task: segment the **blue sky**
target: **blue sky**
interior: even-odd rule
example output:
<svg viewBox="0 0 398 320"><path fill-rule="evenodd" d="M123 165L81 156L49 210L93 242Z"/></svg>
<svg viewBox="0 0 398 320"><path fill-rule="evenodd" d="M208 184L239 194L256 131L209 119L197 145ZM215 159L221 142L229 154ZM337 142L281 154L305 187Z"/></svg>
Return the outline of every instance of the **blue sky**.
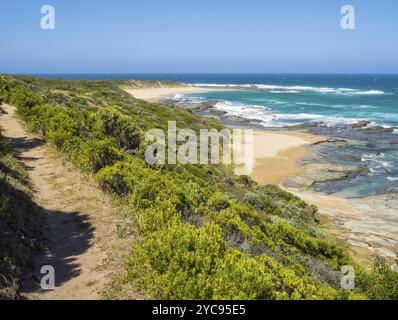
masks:
<svg viewBox="0 0 398 320"><path fill-rule="evenodd" d="M110 0L0 0L0 72L13 73L157 73L237 72L258 73L268 72L315 73L398 73L398 0L326 0L272 0ZM356 8L356 31L345 31L340 28L340 8L347 3ZM54 5L56 12L56 29L43 31L40 27L40 7L45 4Z"/></svg>

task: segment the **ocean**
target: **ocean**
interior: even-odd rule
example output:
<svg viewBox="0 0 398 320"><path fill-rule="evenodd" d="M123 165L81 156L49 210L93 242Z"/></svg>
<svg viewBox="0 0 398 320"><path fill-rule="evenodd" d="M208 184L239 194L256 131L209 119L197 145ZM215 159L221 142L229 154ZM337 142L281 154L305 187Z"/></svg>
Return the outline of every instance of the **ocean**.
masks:
<svg viewBox="0 0 398 320"><path fill-rule="evenodd" d="M60 75L42 75L56 78L79 79L123 79L162 80L189 83L197 86L224 87L230 89L225 91L177 95L176 100L188 100L193 103L215 101L215 109L253 121L253 125L275 130L295 128L306 124L311 132L354 141L349 147L338 147L331 145L326 145L318 150L324 161L352 166L362 166L369 169L369 173L339 181L333 181L315 184L312 188L327 193L338 193L348 197L357 197L398 192L398 75L372 75L358 74L354 75L330 74L110 74L86 75L82 74ZM363 128L353 128L352 125L366 119L369 123ZM385 131L376 130L380 125Z"/></svg>

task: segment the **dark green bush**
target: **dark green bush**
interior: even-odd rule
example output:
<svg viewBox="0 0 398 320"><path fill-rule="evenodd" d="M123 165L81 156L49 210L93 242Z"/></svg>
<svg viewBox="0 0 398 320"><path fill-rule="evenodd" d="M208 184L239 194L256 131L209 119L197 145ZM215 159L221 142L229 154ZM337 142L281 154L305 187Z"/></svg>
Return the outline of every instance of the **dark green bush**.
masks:
<svg viewBox="0 0 398 320"><path fill-rule="evenodd" d="M382 259L379 258L374 261L372 265L372 269L370 273L365 274L357 280L357 285L360 286L370 299L377 300L398 300L398 273L396 268L398 267L398 257L396 261L395 266L392 266Z"/></svg>
<svg viewBox="0 0 398 320"><path fill-rule="evenodd" d="M1 133L1 126L0 129L0 157L4 156L10 152L10 146L7 139L2 136Z"/></svg>
<svg viewBox="0 0 398 320"><path fill-rule="evenodd" d="M93 121L92 128L93 132L112 137L117 139L119 148L123 149L130 152L140 147L141 135L137 127L131 118L122 114L114 108L104 108L95 113L93 112L91 121Z"/></svg>
<svg viewBox="0 0 398 320"><path fill-rule="evenodd" d="M97 141L89 140L87 141L83 141L74 149L73 154L74 163L75 163L84 170L86 171L95 173L105 167L113 164L123 159L126 156L115 146L114 146L111 140L103 140Z"/></svg>
<svg viewBox="0 0 398 320"><path fill-rule="evenodd" d="M29 90L27 90L23 88L16 87L11 89L9 96L9 102L19 107L19 111L23 114L27 112L32 108L43 103L43 99L40 96L33 92Z"/></svg>
<svg viewBox="0 0 398 320"><path fill-rule="evenodd" d="M243 201L248 203L258 210L262 210L265 209L266 206L264 205L263 201L259 196L252 192L247 192L243 198Z"/></svg>

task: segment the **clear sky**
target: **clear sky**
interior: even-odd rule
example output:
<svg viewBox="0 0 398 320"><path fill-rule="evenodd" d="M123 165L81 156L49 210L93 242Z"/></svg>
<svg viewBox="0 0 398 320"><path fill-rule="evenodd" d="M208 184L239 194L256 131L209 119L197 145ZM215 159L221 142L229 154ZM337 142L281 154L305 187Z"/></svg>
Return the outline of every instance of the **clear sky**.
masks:
<svg viewBox="0 0 398 320"><path fill-rule="evenodd" d="M238 0L35 0L0 0L0 72L11 73L159 73L236 72L259 73L267 72L316 73L398 73L398 0L392 0ZM346 4L353 5L356 10L356 31L347 31L340 29L340 8ZM56 30L42 30L40 26L40 7L45 4L54 5L56 12Z"/></svg>

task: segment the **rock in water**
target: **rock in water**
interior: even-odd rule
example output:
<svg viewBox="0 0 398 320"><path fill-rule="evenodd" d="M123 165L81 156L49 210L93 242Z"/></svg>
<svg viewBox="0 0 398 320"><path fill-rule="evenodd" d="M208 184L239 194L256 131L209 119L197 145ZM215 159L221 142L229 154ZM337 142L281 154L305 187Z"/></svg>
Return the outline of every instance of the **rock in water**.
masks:
<svg viewBox="0 0 398 320"><path fill-rule="evenodd" d="M375 134L388 133L392 133L394 130L394 128L386 128L382 126L376 126L371 128L361 129L362 132L368 134Z"/></svg>
<svg viewBox="0 0 398 320"><path fill-rule="evenodd" d="M361 120L356 123L349 126L351 128L355 129L359 129L367 127L371 122L372 121L365 120Z"/></svg>

